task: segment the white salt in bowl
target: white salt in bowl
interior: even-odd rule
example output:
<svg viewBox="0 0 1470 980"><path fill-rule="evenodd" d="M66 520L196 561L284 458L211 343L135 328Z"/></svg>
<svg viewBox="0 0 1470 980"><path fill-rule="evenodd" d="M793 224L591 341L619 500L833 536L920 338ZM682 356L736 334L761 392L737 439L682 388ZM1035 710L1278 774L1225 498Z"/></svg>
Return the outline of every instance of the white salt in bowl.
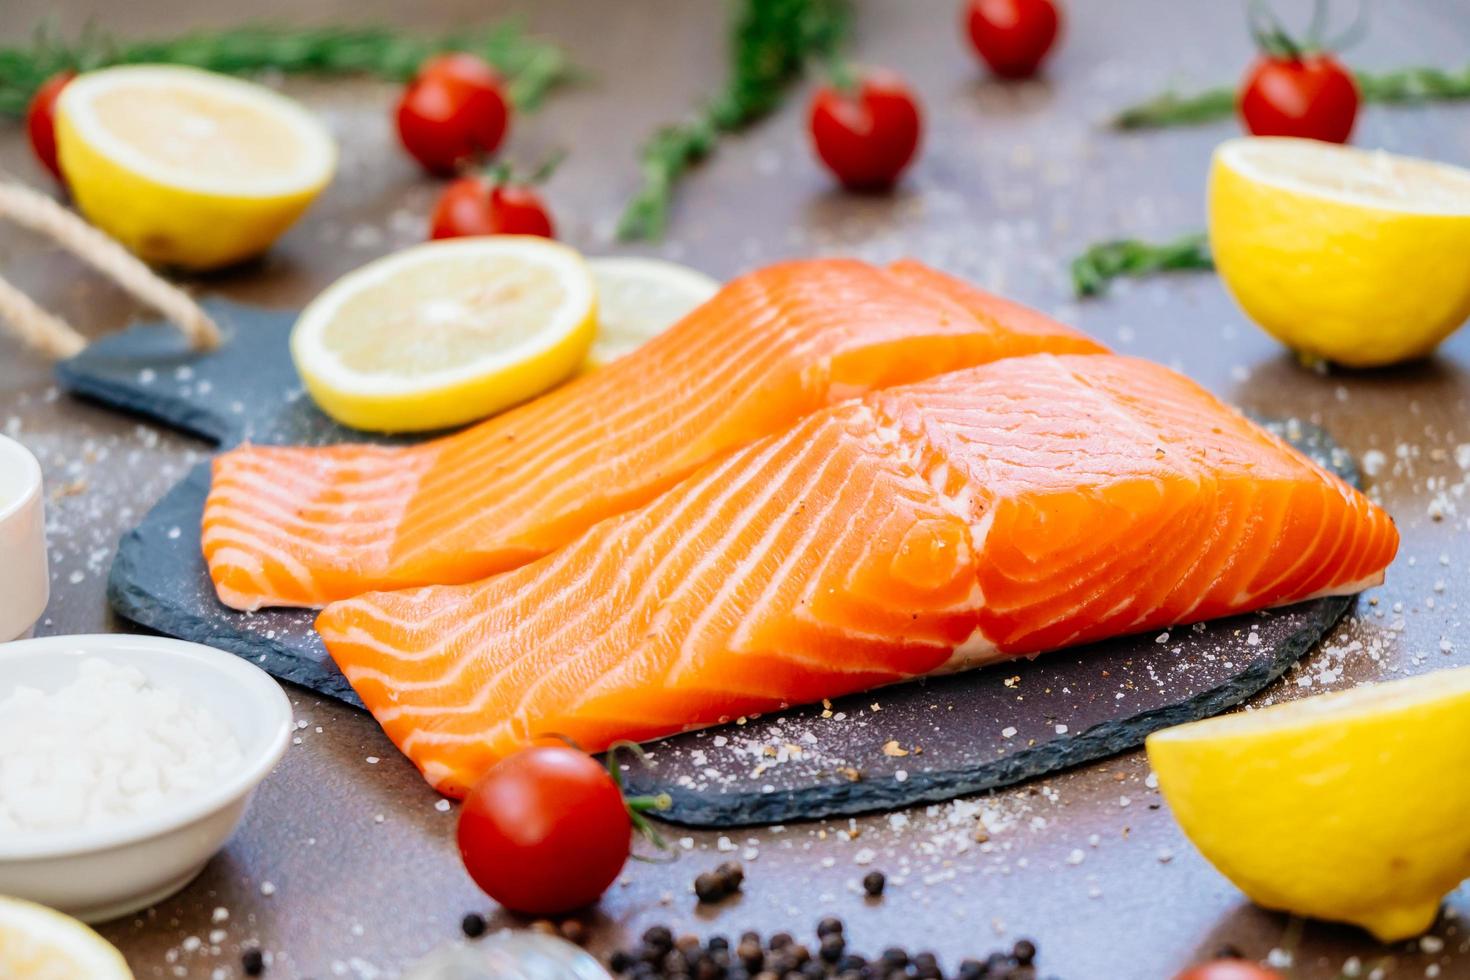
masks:
<svg viewBox="0 0 1470 980"><path fill-rule="evenodd" d="M92 657L141 670L151 688L176 690L230 728L240 748L240 763L214 786L165 805L165 809L131 816L100 827L16 832L0 834L0 893L30 899L93 923L116 918L160 902L188 884L237 829L254 791L284 755L292 728L291 705L284 691L268 674L240 658L205 646L159 637L124 635L79 635L23 640L0 645L0 702L22 685L52 693L74 682L82 660Z"/></svg>
<svg viewBox="0 0 1470 980"><path fill-rule="evenodd" d="M0 435L0 643L28 634L45 609L49 596L49 579L45 544L41 469L36 459L23 445Z"/></svg>

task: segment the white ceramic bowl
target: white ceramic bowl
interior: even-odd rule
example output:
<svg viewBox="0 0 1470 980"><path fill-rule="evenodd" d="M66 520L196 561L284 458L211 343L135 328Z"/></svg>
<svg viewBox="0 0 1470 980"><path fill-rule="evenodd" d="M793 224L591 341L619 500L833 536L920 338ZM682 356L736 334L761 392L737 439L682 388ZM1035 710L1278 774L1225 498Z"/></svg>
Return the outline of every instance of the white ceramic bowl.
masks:
<svg viewBox="0 0 1470 980"><path fill-rule="evenodd" d="M177 689L226 724L239 742L243 761L238 771L212 789L164 810L102 827L0 836L0 893L30 899L90 922L106 921L162 901L191 881L234 832L255 789L282 757L291 735L292 719L290 701L277 683L259 668L233 655L196 644L152 636L82 635L39 638L0 645L0 701L21 684L52 692L74 681L80 661L91 655L141 670L153 687Z"/></svg>
<svg viewBox="0 0 1470 980"><path fill-rule="evenodd" d="M0 643L28 634L45 609L49 598L49 579L45 542L41 469L35 457L21 444L0 435Z"/></svg>

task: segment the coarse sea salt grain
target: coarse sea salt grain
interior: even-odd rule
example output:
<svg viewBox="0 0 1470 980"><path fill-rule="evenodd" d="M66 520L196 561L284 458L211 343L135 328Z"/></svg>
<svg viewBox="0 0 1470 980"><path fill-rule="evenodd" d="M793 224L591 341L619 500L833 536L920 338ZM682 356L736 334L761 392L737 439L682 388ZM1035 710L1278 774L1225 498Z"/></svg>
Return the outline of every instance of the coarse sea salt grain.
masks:
<svg viewBox="0 0 1470 980"><path fill-rule="evenodd" d="M105 825L158 810L214 787L240 768L243 754L233 734L223 723L173 689L151 687L141 670L90 657L81 661L75 681L51 693L22 685L0 704L0 832L63 830Z"/></svg>

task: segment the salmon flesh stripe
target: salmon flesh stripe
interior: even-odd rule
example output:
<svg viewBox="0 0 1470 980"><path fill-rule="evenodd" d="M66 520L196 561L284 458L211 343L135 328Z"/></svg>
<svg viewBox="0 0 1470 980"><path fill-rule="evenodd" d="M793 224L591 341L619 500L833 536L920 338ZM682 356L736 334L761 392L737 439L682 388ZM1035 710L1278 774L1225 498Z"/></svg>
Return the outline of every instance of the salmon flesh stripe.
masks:
<svg viewBox="0 0 1470 980"><path fill-rule="evenodd" d="M1399 541L1392 519L1366 497L1177 373L1151 362L1109 355L1043 356L1010 359L883 391L809 415L790 429L709 463L649 504L591 527L553 555L476 583L367 594L328 606L316 622L327 649L388 734L439 790L460 796L497 760L541 735L558 732L595 751L621 739L646 740L755 713L1047 650L1361 589L1380 581Z"/></svg>
<svg viewBox="0 0 1470 980"><path fill-rule="evenodd" d="M451 436L404 449L349 445L322 448L243 445L216 458L202 525L203 549L218 595L228 606L248 610L271 605L316 606L371 590L472 581L541 558L604 518L641 506L703 464L831 404L873 390L1007 357L1037 353L1094 353L1105 348L1073 329L912 261L883 269L853 260L810 260L775 265L737 279L669 330L628 356L523 406Z"/></svg>

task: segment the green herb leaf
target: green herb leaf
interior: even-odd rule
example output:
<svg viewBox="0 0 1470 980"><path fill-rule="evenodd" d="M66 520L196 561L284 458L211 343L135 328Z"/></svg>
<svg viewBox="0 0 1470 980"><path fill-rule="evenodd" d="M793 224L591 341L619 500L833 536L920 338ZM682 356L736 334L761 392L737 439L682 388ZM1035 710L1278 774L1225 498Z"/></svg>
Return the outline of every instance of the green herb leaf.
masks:
<svg viewBox="0 0 1470 980"><path fill-rule="evenodd" d="M1431 67L1411 67L1383 73L1361 72L1354 73L1364 103L1409 104L1470 98L1470 63L1462 69L1454 70ZM1222 87L1188 95L1167 92L1150 100L1124 109L1111 120L1113 128L1128 129L1154 128L1210 122L1231 116L1235 111L1236 93L1235 89Z"/></svg>
<svg viewBox="0 0 1470 980"><path fill-rule="evenodd" d="M672 799L668 793L661 793L655 796L625 796L624 801L634 830L650 842L659 854L660 858L653 858L635 853L628 855L634 860L650 863L664 863L677 859L677 854L647 818L646 813L666 811L672 806ZM624 793L624 784L618 755L619 751L629 751L639 762L648 765L647 754L639 744L626 740L620 740L609 747L606 754L606 765L620 794Z"/></svg>
<svg viewBox="0 0 1470 980"><path fill-rule="evenodd" d="M522 110L534 110L550 90L578 77L561 48L526 34L518 22L506 21L486 28L429 36L412 36L381 26L334 26L307 29L261 25L215 31L200 31L170 38L138 41L118 39L89 28L69 43L43 25L30 45L0 47L0 113L22 115L36 89L55 73L66 70L83 71L119 64L164 63L191 66L228 74L246 75L267 72L373 76L396 81L408 80L427 57L448 51L465 51L482 57L507 78L509 98Z"/></svg>
<svg viewBox="0 0 1470 980"><path fill-rule="evenodd" d="M725 89L692 120L659 129L645 144L640 153L641 187L624 210L618 229L621 239L658 239L664 232L674 187L685 172L712 152L721 134L741 130L778 108L790 87L811 61L831 58L846 35L850 20L850 0L743 0L732 35L731 74Z"/></svg>
<svg viewBox="0 0 1470 980"><path fill-rule="evenodd" d="M1135 239L1115 240L1093 245L1071 263L1071 273L1076 296L1083 297L1100 294L1111 280L1120 276L1138 277L1160 271L1183 270L1208 270L1214 267L1209 251L1207 237L1204 233L1193 233L1163 244L1153 244Z"/></svg>
<svg viewBox="0 0 1470 980"><path fill-rule="evenodd" d="M1217 88L1186 96L1173 92L1166 92L1150 100L1126 108L1112 119L1111 126L1121 129L1139 129L1203 123L1229 117L1234 113L1236 102L1236 91L1228 88Z"/></svg>
<svg viewBox="0 0 1470 980"><path fill-rule="evenodd" d="M1355 74L1363 99L1368 102L1385 103L1413 103L1470 98L1470 63L1458 71L1426 67L1410 68L1381 74L1361 73Z"/></svg>

